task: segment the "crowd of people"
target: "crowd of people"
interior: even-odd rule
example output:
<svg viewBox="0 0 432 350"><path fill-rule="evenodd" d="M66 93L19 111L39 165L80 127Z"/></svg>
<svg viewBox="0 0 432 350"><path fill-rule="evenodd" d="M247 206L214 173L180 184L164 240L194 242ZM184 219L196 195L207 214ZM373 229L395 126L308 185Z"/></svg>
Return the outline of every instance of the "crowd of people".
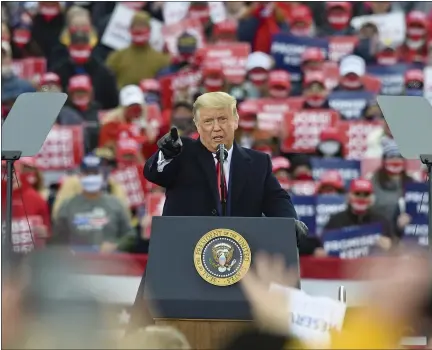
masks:
<svg viewBox="0 0 432 350"><path fill-rule="evenodd" d="M182 136L198 137L193 120L192 102L203 92L226 91L236 98L240 122L236 137L240 145L267 153L272 158L274 175L290 194L302 220L305 197L312 198L314 211L323 197L339 198L325 219L309 224L310 237L300 244L300 254L322 256L331 255L325 240L326 232L356 226L379 224L379 237L373 246L386 251L403 240L406 227L414 221L404 202L406 183L425 180L424 168L402 158L376 100L377 94L394 94L397 79L402 94L423 95L428 66L431 60L432 15L430 3L363 2L268 2L187 3L141 2L12 2L2 5L2 120L6 118L15 100L22 92L68 92L68 99L42 149L36 157L21 159L15 166L17 178L14 194L14 224L13 243L16 251L27 252L51 239L66 242L77 249L111 252L147 253L152 216L160 215L164 200L163 189L147 182L142 175L143 164L157 149L156 141L175 125ZM402 67L394 76L389 71ZM394 26L388 23L397 17Z"/></svg>

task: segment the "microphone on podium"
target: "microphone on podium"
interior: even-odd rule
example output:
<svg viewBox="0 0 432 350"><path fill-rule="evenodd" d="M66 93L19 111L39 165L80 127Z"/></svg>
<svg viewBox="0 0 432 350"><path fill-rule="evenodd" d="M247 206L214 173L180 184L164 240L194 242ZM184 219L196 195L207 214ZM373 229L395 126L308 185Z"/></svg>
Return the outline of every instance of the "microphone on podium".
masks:
<svg viewBox="0 0 432 350"><path fill-rule="evenodd" d="M224 144L219 144L217 147L216 152L216 156L217 160L218 160L223 163L227 158L228 156L228 152Z"/></svg>

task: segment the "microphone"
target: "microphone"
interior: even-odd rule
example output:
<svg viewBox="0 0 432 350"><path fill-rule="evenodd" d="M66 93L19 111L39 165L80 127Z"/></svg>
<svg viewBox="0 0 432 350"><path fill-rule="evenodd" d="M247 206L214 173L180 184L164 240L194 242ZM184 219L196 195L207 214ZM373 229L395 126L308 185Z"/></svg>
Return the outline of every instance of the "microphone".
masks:
<svg viewBox="0 0 432 350"><path fill-rule="evenodd" d="M226 149L224 144L220 144L217 146L216 155L217 160L218 160L223 163L226 160L228 156L228 152Z"/></svg>

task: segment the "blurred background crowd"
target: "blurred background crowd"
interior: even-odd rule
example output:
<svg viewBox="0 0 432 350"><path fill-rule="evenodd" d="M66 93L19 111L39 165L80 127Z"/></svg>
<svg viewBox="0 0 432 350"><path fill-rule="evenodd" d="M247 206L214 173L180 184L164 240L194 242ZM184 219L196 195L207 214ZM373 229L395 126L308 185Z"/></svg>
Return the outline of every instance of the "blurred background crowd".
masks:
<svg viewBox="0 0 432 350"><path fill-rule="evenodd" d="M15 164L16 180L13 193L13 224L12 241L15 252L26 253L52 242L65 244L77 251L140 254L147 254L153 216L161 215L165 191L142 178L143 164L157 148L156 141L175 125L182 136L198 137L193 121L192 103L203 92L225 91L236 97L240 121L236 136L238 144L267 153L272 159L274 175L291 195L299 216L309 227L311 235L300 243L300 254L321 257L355 258L389 251L405 242L427 246L426 172L419 162L403 159L376 101L376 95L406 95L432 97L432 2L84 2L2 2L1 108L3 122L19 94L32 91L66 92L69 96L39 154L31 158L23 158Z"/></svg>
<svg viewBox="0 0 432 350"><path fill-rule="evenodd" d="M189 2L9 2L2 5L2 114L3 121L19 94L31 91L64 91L70 96L37 157L20 159L16 167L22 190L14 193L14 245L16 251L27 252L52 237L82 249L147 253L152 216L161 214L164 201L163 189L146 182L142 175L143 163L157 149L156 142L174 124L184 136L197 137L192 114L192 102L203 92L223 90L237 97L240 122L236 140L242 145L268 153L272 157L274 173L284 188L291 193L300 218L308 224L312 235L300 245L302 255L354 257L393 247L406 237L421 245L426 245L425 214L414 195L426 189L411 183L425 180L425 172L419 162L402 159L376 101L377 94L431 96L432 5L428 2ZM353 243L357 250L341 251L339 243L355 227L354 237L371 237Z"/></svg>

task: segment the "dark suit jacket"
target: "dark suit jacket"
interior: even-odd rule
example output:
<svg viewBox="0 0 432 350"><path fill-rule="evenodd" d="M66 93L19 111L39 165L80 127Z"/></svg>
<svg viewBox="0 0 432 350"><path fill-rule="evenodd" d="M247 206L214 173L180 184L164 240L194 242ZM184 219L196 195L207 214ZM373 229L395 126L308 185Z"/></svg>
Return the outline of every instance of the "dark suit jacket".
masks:
<svg viewBox="0 0 432 350"><path fill-rule="evenodd" d="M212 153L205 148L199 139L182 138L183 146L183 152L164 168L162 172L157 171L158 152L152 155L146 163L144 170L144 176L149 181L166 188L166 199L163 211L163 216L215 216L221 213L219 194L217 187L216 169ZM270 157L263 153L234 145L230 168L227 204L227 212L229 216L242 217L260 217L264 215L270 217L281 217L298 218L288 193L282 189L278 181L272 173L272 167Z"/></svg>

